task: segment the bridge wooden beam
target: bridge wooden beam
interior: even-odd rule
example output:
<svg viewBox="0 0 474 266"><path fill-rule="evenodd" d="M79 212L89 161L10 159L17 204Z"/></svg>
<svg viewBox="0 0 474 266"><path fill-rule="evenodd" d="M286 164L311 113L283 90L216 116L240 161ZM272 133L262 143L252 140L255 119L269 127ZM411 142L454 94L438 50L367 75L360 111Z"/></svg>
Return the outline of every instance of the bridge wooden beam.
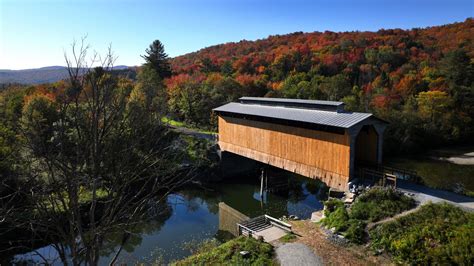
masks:
<svg viewBox="0 0 474 266"><path fill-rule="evenodd" d="M314 179L319 179L331 187L343 191L347 190L347 184L349 180L349 176L345 176L340 174L321 169L316 167L292 161L282 158L267 154L243 147L222 141L219 141L220 150L236 154L270 165Z"/></svg>

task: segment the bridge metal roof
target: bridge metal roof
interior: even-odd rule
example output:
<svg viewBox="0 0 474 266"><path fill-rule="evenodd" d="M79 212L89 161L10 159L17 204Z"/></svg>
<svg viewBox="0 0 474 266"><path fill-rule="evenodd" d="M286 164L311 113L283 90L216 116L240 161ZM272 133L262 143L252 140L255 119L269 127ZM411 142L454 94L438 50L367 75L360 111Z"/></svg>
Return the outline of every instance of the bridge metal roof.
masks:
<svg viewBox="0 0 474 266"><path fill-rule="evenodd" d="M313 109L335 111L343 111L345 103L341 102L333 101L309 100L299 99L277 98L250 97L242 97L238 99L240 103L251 104L255 104L277 106L291 107L298 108Z"/></svg>
<svg viewBox="0 0 474 266"><path fill-rule="evenodd" d="M309 104L322 105L339 106L344 105L344 102L334 101L313 100L298 99L278 98L274 98L254 97L242 97L238 100L242 102L249 101L256 101L260 102L277 103L298 103Z"/></svg>
<svg viewBox="0 0 474 266"><path fill-rule="evenodd" d="M270 102L275 101L268 98L242 97L240 103L232 102L214 109L215 112L224 114L226 113L262 117L267 118L287 120L333 127L344 128L349 128L369 118L374 117L373 115L369 113L349 112L338 109L332 110L320 110L312 108L305 108L292 105L287 106L283 105L275 105L263 104L253 101L244 101L247 99ZM317 105L325 105L340 106L344 103L338 102L310 101ZM295 100L289 99L285 101L281 101L284 99L277 99L276 101L281 103L282 102L295 103ZM296 102L307 101L309 100L296 100Z"/></svg>

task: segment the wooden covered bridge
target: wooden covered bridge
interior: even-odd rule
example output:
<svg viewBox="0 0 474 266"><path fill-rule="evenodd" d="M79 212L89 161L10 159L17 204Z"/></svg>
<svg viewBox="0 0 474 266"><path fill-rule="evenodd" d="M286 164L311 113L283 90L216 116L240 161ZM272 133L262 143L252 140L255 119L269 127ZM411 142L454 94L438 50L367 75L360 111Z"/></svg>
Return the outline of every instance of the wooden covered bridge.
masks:
<svg viewBox="0 0 474 266"><path fill-rule="evenodd" d="M344 103L331 101L246 97L241 97L238 102L233 102L219 107L213 110L218 116L219 137L218 143L222 152L229 152L308 177L319 179L324 182L330 187L345 191L348 183L355 175L357 164L361 162L380 164L382 159L383 133L388 123L368 113L349 112L344 110Z"/></svg>

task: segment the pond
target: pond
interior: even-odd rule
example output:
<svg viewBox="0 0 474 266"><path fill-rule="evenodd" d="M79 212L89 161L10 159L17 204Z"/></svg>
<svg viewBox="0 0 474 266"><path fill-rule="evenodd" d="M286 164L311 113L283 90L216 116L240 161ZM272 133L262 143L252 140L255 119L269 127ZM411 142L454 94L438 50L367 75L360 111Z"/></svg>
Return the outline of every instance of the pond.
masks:
<svg viewBox="0 0 474 266"><path fill-rule="evenodd" d="M264 193L263 199L260 195L260 183L258 178L222 182L198 188L194 187L184 189L174 194L169 195L167 199L168 206L167 211L159 220L153 220L131 229L133 233L125 246L119 258L119 263L133 264L139 262L148 264L154 262L166 263L189 256L192 252L185 247L192 243L198 243L204 240L213 238L222 239L219 229L219 210L218 203L223 202L250 217L266 214L279 218L283 216L295 215L303 219L310 218L312 212L323 208L321 198L325 197L326 189L320 182L297 176L289 176L286 188L277 193ZM53 246L46 246L28 253L16 255L13 259L18 262L23 261L43 263L38 254L46 258L55 264L60 264ZM114 241L113 235L108 243L100 260L100 265L107 265L113 256L114 250L118 247L119 239Z"/></svg>

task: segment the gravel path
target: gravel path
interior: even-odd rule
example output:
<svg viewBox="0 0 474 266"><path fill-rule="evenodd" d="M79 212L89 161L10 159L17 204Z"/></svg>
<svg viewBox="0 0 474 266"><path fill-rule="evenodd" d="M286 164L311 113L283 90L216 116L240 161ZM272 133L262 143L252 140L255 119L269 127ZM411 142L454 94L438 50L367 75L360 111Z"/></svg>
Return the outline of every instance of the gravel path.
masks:
<svg viewBox="0 0 474 266"><path fill-rule="evenodd" d="M319 256L316 256L310 248L304 244L300 243L289 243L281 246L276 249L277 258L281 266L302 266L309 265L314 266L323 265L322 260Z"/></svg>
<svg viewBox="0 0 474 266"><path fill-rule="evenodd" d="M397 188L401 191L406 193L413 194L414 199L420 203L421 205L429 202L438 203L443 202L447 202L459 207L465 210L470 212L474 212L474 198L459 194L448 191L435 189L403 180L397 180Z"/></svg>

